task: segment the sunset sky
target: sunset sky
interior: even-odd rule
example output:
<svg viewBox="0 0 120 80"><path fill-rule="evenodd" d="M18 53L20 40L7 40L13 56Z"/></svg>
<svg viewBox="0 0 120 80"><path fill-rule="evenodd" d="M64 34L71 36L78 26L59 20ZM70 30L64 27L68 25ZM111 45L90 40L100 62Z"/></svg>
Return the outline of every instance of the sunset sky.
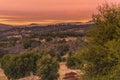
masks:
<svg viewBox="0 0 120 80"><path fill-rule="evenodd" d="M0 0L0 23L16 25L20 25L33 23L46 24L55 23L68 22L72 22L87 21L91 19L91 15L94 13L96 13L96 9L98 5L105 2L105 0L4 0ZM120 2L120 0L106 0L108 2L112 2L116 3Z"/></svg>

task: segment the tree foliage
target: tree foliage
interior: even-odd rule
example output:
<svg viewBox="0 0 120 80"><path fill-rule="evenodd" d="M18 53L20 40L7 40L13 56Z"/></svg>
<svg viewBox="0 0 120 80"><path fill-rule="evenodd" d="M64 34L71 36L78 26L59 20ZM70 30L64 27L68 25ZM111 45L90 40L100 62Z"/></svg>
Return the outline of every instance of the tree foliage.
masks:
<svg viewBox="0 0 120 80"><path fill-rule="evenodd" d="M120 46L120 7L119 5L109 4L106 3L101 6L98 7L98 14L94 15L93 14L93 19L95 23L95 28L90 30L87 34L87 35L90 39L89 42L90 40L89 44L82 49L76 54L74 55L80 55L75 57L76 58L80 61L81 61L81 64L79 66L80 69L85 72L85 75L90 78L87 80L118 80L120 79L119 74L120 76L120 48L119 50ZM78 69L78 66L75 65L74 67L76 68L77 67Z"/></svg>
<svg viewBox="0 0 120 80"><path fill-rule="evenodd" d="M15 55L13 55L9 56L11 55L6 55L2 58L1 62L1 66L5 73L5 74L8 78L9 79L16 79L30 75L30 73L34 73L32 74L36 73L36 62L38 59L38 55L34 53L27 53L25 54Z"/></svg>
<svg viewBox="0 0 120 80"><path fill-rule="evenodd" d="M119 5L110 4L112 5L110 5L106 3L107 4L103 4L103 5L98 7L98 14L94 15L93 16L93 21L95 22L95 26L97 26L88 33L89 37L91 37L93 40L92 41L98 44L103 45L108 41L111 40L118 38L116 39L120 38L120 10Z"/></svg>
<svg viewBox="0 0 120 80"><path fill-rule="evenodd" d="M73 68L78 68L81 63L81 60L78 56L80 55L70 53L67 59L67 67L70 68L75 69Z"/></svg>
<svg viewBox="0 0 120 80"><path fill-rule="evenodd" d="M43 80L57 80L58 76L58 71L59 65L56 58L52 58L49 54L45 56L44 56L40 59L37 61L37 71L38 77L39 75L42 79Z"/></svg>

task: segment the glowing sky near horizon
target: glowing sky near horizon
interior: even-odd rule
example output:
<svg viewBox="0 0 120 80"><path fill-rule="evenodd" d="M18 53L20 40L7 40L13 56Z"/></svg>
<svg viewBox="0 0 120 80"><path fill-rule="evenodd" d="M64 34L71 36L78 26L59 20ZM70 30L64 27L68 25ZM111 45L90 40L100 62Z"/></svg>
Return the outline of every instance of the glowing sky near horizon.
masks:
<svg viewBox="0 0 120 80"><path fill-rule="evenodd" d="M23 24L38 23L43 24L56 23L63 22L82 21L86 21L91 19L91 15L96 12L96 9L98 5L105 2L105 0L4 0L0 0L0 23L11 24L19 24L17 25ZM106 0L108 2L112 2L119 3L120 1L120 0Z"/></svg>

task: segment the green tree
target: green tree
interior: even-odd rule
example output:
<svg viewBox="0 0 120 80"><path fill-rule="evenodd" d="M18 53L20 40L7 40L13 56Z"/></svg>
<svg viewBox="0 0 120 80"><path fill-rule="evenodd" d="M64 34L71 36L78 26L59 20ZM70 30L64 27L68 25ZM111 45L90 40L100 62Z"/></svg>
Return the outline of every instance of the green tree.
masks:
<svg viewBox="0 0 120 80"><path fill-rule="evenodd" d="M80 56L76 56L75 58L80 58L81 64L79 66L80 69L85 72L85 75L88 75L86 76L90 78L86 80L118 80L120 79L119 75L120 75L119 71L120 73L120 48L119 50L120 46L120 6L118 5L113 5L115 4L110 5L106 3L105 5L99 6L98 10L98 14L94 15L93 14L93 19L95 23L95 28L91 29L87 34L90 39L89 41L90 41L88 45L81 49L81 50L76 54ZM76 68L76 65L75 66Z"/></svg>
<svg viewBox="0 0 120 80"><path fill-rule="evenodd" d="M68 68L73 68L74 69L78 68L81 63L81 59L80 59L78 54L74 54L70 53L67 59L67 64Z"/></svg>
<svg viewBox="0 0 120 80"><path fill-rule="evenodd" d="M1 68L4 70L5 74L8 78L9 79L16 79L21 78L27 76L31 75L30 74L30 73L34 73L32 74L36 73L36 61L38 60L39 56L35 53L21 53L23 54L15 55L10 55L12 56L6 55L4 56L1 61Z"/></svg>
<svg viewBox="0 0 120 80"><path fill-rule="evenodd" d="M23 39L23 46L25 49L32 48L39 46L41 43L40 41L33 40L29 39L25 39L24 41Z"/></svg>
<svg viewBox="0 0 120 80"><path fill-rule="evenodd" d="M93 16L93 20L95 23L95 28L91 30L88 34L92 39L93 42L101 45L105 45L103 44L110 40L113 40L115 38L119 38L120 36L120 26L119 28L120 24L120 19L119 21L120 15L120 9L118 5L113 5L115 4L110 5L106 3L106 4L103 5L98 7L98 14L94 15Z"/></svg>
<svg viewBox="0 0 120 80"><path fill-rule="evenodd" d="M37 72L38 76L39 76L44 80L57 80L58 76L58 71L59 65L57 61L57 59L52 57L48 54L48 55L43 56L42 58L37 61Z"/></svg>
<svg viewBox="0 0 120 80"><path fill-rule="evenodd" d="M93 21L94 19L95 25L96 27L89 33L88 34L92 39L90 45L88 45L88 49L83 53L81 53L85 62L82 64L84 64L88 65L84 67L84 69L87 75L94 78L95 80L95 77L100 76L101 76L101 78L99 77L99 79L105 78L106 80L106 76L108 79L112 79L112 80L117 77L117 78L119 78L114 80L119 80L120 78L120 77L117 76L119 71L119 70L118 66L120 67L119 63L120 59L120 55L119 57L120 52L118 48L120 44L119 40L120 38L120 34L119 36L120 30L120 19L119 21L120 15L120 9L118 5L113 5L115 4L110 5L108 4L104 4L98 8L98 14L93 16ZM116 71L117 69L118 71Z"/></svg>

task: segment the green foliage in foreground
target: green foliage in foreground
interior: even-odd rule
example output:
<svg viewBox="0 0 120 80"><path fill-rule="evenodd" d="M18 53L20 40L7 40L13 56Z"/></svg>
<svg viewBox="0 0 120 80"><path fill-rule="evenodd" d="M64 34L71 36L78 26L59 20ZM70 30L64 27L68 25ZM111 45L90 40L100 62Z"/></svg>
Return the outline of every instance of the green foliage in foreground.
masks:
<svg viewBox="0 0 120 80"><path fill-rule="evenodd" d="M58 73L58 65L59 65L57 61L56 62L56 58L53 58L49 55L44 55L42 56L36 53L32 52L26 52L28 53L23 53L16 55L5 55L1 60L1 68L4 70L5 74L9 80L13 79L11 80L13 80L28 76L30 76L31 72L33 75L37 75L39 76L44 80L56 80L58 76L57 71Z"/></svg>
<svg viewBox="0 0 120 80"><path fill-rule="evenodd" d="M58 76L59 76L57 72L58 72L59 67L59 63L58 63L57 59L52 57L48 54L49 55L44 56L40 59L38 60L37 65L37 72L38 76L41 76L42 80L57 80Z"/></svg>
<svg viewBox="0 0 120 80"><path fill-rule="evenodd" d="M6 55L2 58L1 63L1 68L4 70L5 74L8 78L9 79L16 79L26 76L30 75L31 72L34 73L36 72L36 62L38 59L38 55L33 53L25 53L27 54L13 55Z"/></svg>
<svg viewBox="0 0 120 80"><path fill-rule="evenodd" d="M83 47L79 52L71 57L70 55L68 58L69 60L67 62L69 65L71 62L71 65L70 66L68 65L68 67L74 68L78 68L82 70L84 72L84 76L85 80L120 80L120 6L116 5L110 5L106 4L102 6L101 6L98 8L99 12L98 14L93 16L93 21L94 19L96 28L91 30L92 31L88 32L88 36L90 39L90 41L88 45ZM76 60L80 60L78 61L76 62ZM80 62L82 63L77 63ZM74 57L74 61L73 59ZM73 64L74 62L75 64ZM77 65L75 65L76 63Z"/></svg>
<svg viewBox="0 0 120 80"><path fill-rule="evenodd" d="M79 55L75 54L77 55L75 55L71 53L70 53L68 58L67 59L67 67L73 69L78 67L79 68L80 63L81 65L81 59L79 58L75 58L79 56Z"/></svg>

